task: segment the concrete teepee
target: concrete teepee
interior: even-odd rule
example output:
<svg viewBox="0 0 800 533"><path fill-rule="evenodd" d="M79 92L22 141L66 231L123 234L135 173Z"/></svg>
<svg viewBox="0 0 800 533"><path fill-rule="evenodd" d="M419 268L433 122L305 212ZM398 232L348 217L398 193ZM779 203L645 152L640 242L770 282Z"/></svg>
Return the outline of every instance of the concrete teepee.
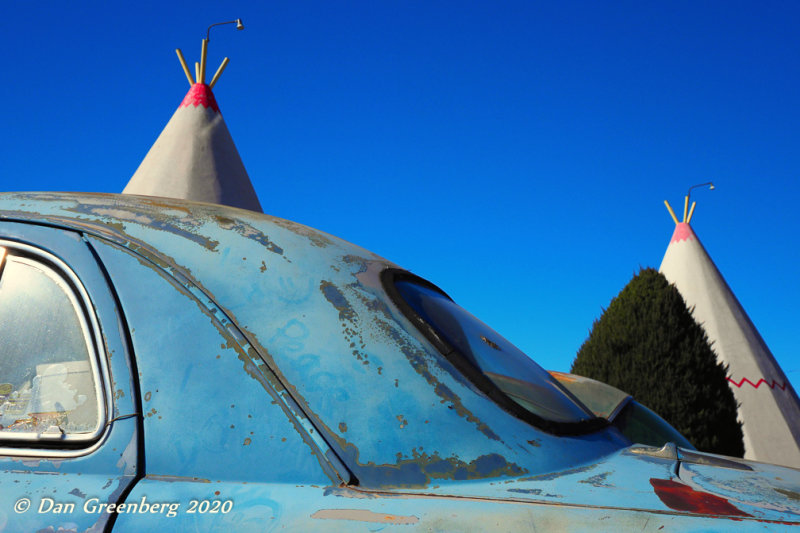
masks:
<svg viewBox="0 0 800 533"><path fill-rule="evenodd" d="M227 205L262 212L261 205L211 90L228 62L227 56L209 84L205 84L205 64L208 39L202 41L201 63L196 63L196 78L192 77L180 50L176 50L191 88L153 145L124 189L122 194L132 194L186 199Z"/></svg>
<svg viewBox="0 0 800 533"><path fill-rule="evenodd" d="M676 224L675 229L660 267L662 274L677 287L699 323L704 327L719 360L728 366L728 381L739 407L738 416L743 425L745 458L800 468L800 400L762 338L689 224L696 204L688 211L688 195L685 204L683 221L679 222L669 204L665 202Z"/></svg>

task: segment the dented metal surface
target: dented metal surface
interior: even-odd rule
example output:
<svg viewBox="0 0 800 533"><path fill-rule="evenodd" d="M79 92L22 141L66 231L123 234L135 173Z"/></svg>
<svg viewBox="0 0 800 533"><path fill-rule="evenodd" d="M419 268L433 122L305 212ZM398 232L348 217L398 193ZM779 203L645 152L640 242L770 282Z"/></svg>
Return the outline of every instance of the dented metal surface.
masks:
<svg viewBox="0 0 800 533"><path fill-rule="evenodd" d="M272 527L300 531L371 530L378 526L387 530L480 531L491 529L637 529L658 531L724 528L759 529L766 524L795 523L800 513L800 473L783 468L725 469L737 474L718 474L721 463L680 456L679 449L636 451L612 428L572 437L553 435L521 421L493 403L449 363L397 309L381 285L380 272L393 264L359 247L298 224L242 210L163 199L104 195L12 193L0 196L0 218L70 228L83 233L115 284L137 362L143 417L145 475L126 496L128 501L170 497L185 503L194 498L232 499L235 511L227 515L183 517L187 529L254 531ZM143 530L169 529L172 522L165 516L119 516L114 529Z"/></svg>

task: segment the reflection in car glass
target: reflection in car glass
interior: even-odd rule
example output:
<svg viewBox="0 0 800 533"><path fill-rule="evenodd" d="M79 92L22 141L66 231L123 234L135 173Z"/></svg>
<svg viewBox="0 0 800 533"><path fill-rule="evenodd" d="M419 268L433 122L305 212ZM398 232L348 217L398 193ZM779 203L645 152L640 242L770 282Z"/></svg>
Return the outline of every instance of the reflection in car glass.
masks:
<svg viewBox="0 0 800 533"><path fill-rule="evenodd" d="M556 422L578 422L594 418L591 413L568 395L548 373L512 344L485 324L436 290L411 281L399 280L394 283L402 297L425 322L457 352L462 355L497 387L517 404L539 417Z"/></svg>

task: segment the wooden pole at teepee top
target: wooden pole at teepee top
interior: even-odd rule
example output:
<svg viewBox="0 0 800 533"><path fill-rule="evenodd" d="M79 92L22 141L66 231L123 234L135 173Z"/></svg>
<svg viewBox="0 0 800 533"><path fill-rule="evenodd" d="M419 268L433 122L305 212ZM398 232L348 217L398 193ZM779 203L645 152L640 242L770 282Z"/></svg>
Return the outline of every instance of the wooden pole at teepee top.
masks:
<svg viewBox="0 0 800 533"><path fill-rule="evenodd" d="M690 208L686 222L687 222L687 224L691 222L691 219L696 206L696 201L693 201Z"/></svg>
<svg viewBox="0 0 800 533"><path fill-rule="evenodd" d="M675 214L675 213L670 205L666 199L664 202L670 214L676 225L680 223L679 222Z"/></svg>
<svg viewBox="0 0 800 533"><path fill-rule="evenodd" d="M240 19L237 20L213 24L207 29L207 38L202 40L200 61L195 63L195 76L193 76L180 49L175 49L185 75L190 84L206 84L206 78L207 56L209 39L208 37L211 27L221 24L225 24L236 23L239 30L244 29ZM229 62L229 58L225 57L209 83L208 84L209 88L213 88L216 83Z"/></svg>
<svg viewBox="0 0 800 533"><path fill-rule="evenodd" d="M687 221L689 203L689 195L685 196L684 208L683 221L685 224Z"/></svg>
<svg viewBox="0 0 800 533"><path fill-rule="evenodd" d="M229 61L229 57L225 57L222 62L209 84L209 88L213 88L216 83L227 65Z"/></svg>
<svg viewBox="0 0 800 533"><path fill-rule="evenodd" d="M198 80L198 83L205 83L206 62L207 58L207 50L208 40L204 39L202 41L201 53L200 68L200 72Z"/></svg>
<svg viewBox="0 0 800 533"><path fill-rule="evenodd" d="M177 54L183 70L190 84L189 86L194 85L195 81L192 77L184 57L180 49L176 49L176 54Z"/></svg>

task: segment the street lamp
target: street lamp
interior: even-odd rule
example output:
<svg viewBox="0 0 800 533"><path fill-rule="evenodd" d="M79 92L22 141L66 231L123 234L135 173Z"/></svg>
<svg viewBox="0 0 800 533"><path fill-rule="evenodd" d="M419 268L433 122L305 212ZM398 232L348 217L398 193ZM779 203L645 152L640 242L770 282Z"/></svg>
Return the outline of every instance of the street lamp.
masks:
<svg viewBox="0 0 800 533"><path fill-rule="evenodd" d="M691 186L688 190L685 198L684 215L684 222L689 224L697 202L693 202L689 210L689 203L691 191L696 188L708 186L710 191L715 189L714 183L710 182L705 183L699 184Z"/></svg>
<svg viewBox="0 0 800 533"><path fill-rule="evenodd" d="M210 41L210 29L215 26L227 24L236 24L236 30L243 30L244 28L243 24L241 19L236 19L236 20L217 23L212 24L208 27L207 32L206 42Z"/></svg>
<svg viewBox="0 0 800 533"><path fill-rule="evenodd" d="M204 84L206 71L207 46L210 39L210 31L212 27L227 24L236 24L237 30L244 30L243 21L240 19L229 21L211 24L207 29L207 34L206 38L202 40L201 56L200 61L195 63L195 77L193 77L179 48L175 50L190 85L194 85L195 83ZM222 63L209 83L209 88L212 88L227 65L230 60L225 56Z"/></svg>

